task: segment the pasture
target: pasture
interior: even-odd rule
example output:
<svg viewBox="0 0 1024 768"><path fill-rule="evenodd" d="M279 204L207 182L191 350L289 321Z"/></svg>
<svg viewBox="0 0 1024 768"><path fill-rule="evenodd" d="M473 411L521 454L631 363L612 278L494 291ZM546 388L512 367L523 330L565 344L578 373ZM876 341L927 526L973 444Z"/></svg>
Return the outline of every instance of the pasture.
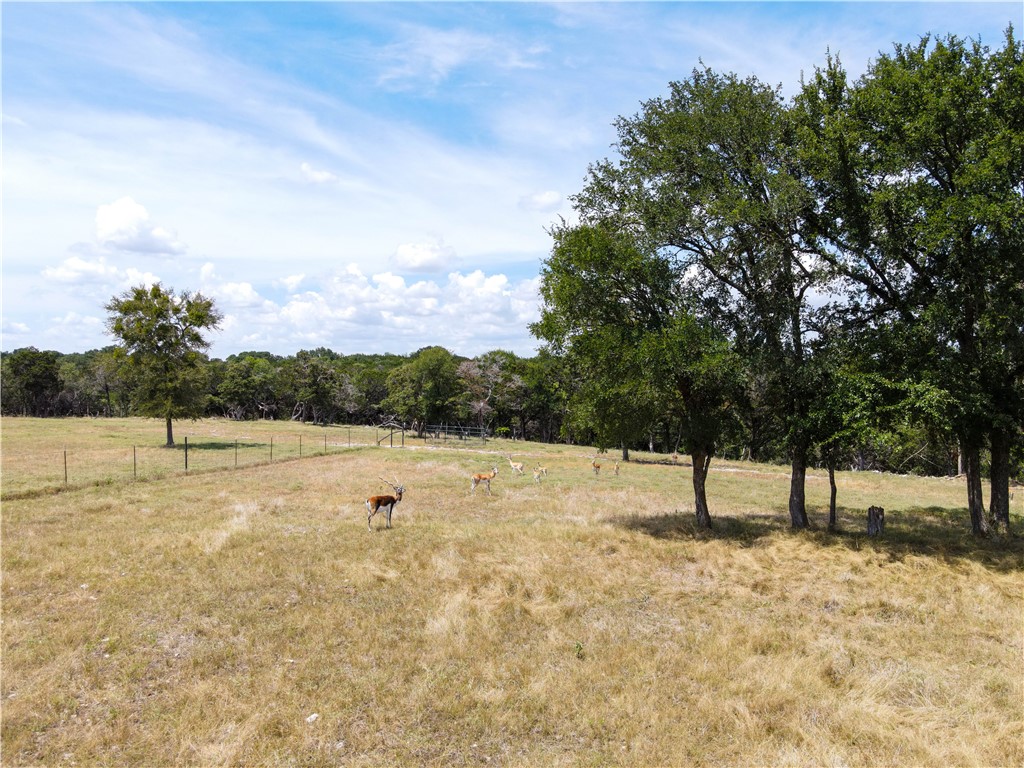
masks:
<svg viewBox="0 0 1024 768"><path fill-rule="evenodd" d="M811 531L788 530L786 467L713 462L707 492L716 529L708 535L693 529L690 467L644 453L612 474L615 455L606 454L600 476L591 473L592 448L492 441L468 445L377 447L373 439L280 460L185 474L171 470L140 480L118 474L62 489L50 476L32 478L33 451L104 450L161 445L163 424L143 419L51 421L4 419L2 426L2 765L529 765L1018 766L1024 763L1024 541L1018 536L978 542L969 534L962 481L847 473L838 475L841 534L824 532L829 487L824 473L809 473ZM176 423L176 435L215 433L227 445L242 430L262 442L300 429L293 424ZM364 498L391 490L378 477L405 484L389 531L378 514L368 534ZM886 507L886 533L880 540L864 536L865 509L874 503ZM482 486L470 494L470 475L498 467L490 497ZM525 464L526 476L512 477L508 455ZM1021 493L1013 502L1013 525L1021 526ZM537 484L530 470L539 464L549 471Z"/></svg>

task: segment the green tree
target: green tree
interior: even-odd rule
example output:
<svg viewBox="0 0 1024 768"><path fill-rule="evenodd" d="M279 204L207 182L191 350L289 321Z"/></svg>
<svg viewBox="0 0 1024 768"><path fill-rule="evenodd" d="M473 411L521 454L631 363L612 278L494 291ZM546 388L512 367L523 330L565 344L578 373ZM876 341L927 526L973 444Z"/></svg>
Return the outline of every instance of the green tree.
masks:
<svg viewBox="0 0 1024 768"><path fill-rule="evenodd" d="M268 359L247 355L228 362L223 381L220 383L219 394L233 419L268 418L276 408L275 404L277 369Z"/></svg>
<svg viewBox="0 0 1024 768"><path fill-rule="evenodd" d="M973 531L980 536L988 532L983 502L981 454L987 437L993 452L992 493L993 513L1008 524L1009 451L1020 436L1024 363L1024 151L1024 53L1008 29L1004 48L994 53L979 42L968 43L956 37L923 38L916 45L897 45L893 54L880 56L858 82L850 84L840 61L832 58L805 86L798 102L805 165L812 172L820 205L816 223L833 267L844 277L852 299L848 306L850 319L876 336L878 354L885 355L896 369L945 394L954 407L947 414L965 459L969 512Z"/></svg>
<svg viewBox="0 0 1024 768"><path fill-rule="evenodd" d="M660 332L649 336L644 343L645 370L661 393L666 409L679 420L683 448L690 455L693 469L692 478L697 522L700 527L710 528L712 524L706 494L706 481L712 458L717 454L721 439L735 419L734 407L743 390L742 362L725 337L717 330L701 323L692 315L681 313L674 315L671 323Z"/></svg>
<svg viewBox="0 0 1024 768"><path fill-rule="evenodd" d="M641 114L617 120L619 159L592 165L584 190L572 199L584 223L612 221L656 252L670 255L689 298L687 303L707 321L725 330L750 370L760 375L767 402L781 417L792 470L789 505L792 527L806 527L805 478L811 439L807 417L813 392L807 378L809 291L823 289L829 277L810 232L815 201L802 176L794 127L779 91L751 78L744 80L707 69L695 69L688 80L670 83L670 95L645 102Z"/></svg>
<svg viewBox="0 0 1024 768"><path fill-rule="evenodd" d="M206 395L203 351L209 347L202 331L217 328L222 317L211 300L200 293L183 292L179 295L158 283L150 287L137 286L112 299L104 306L108 313L107 328L109 333L119 340L137 381L135 392L136 409L141 414L165 419L166 428L166 446L174 446L172 420L180 418L197 418L203 414Z"/></svg>
<svg viewBox="0 0 1024 768"><path fill-rule="evenodd" d="M427 425L445 423L454 418L462 391L458 376L458 361L450 352L442 347L427 347L414 354L409 362L393 370L388 377L388 395L381 404L382 409L395 415L398 419L411 424L421 436Z"/></svg>
<svg viewBox="0 0 1024 768"><path fill-rule="evenodd" d="M342 380L336 364L337 356L332 352L320 348L312 352L300 351L295 357L293 365L298 403L292 417L325 425L334 421L336 415L342 406L341 399Z"/></svg>
<svg viewBox="0 0 1024 768"><path fill-rule="evenodd" d="M3 379L3 412L28 416L53 416L62 387L60 375L60 354L54 351L40 351L34 347L16 349L11 353L3 356Z"/></svg>
<svg viewBox="0 0 1024 768"><path fill-rule="evenodd" d="M673 289L675 279L670 263L654 254L644 252L626 235L605 224L575 227L563 223L552 230L554 245L541 273L542 318L530 327L533 334L548 343L552 351L565 356L573 386L569 399L569 421L580 432L592 431L598 449L620 446L626 459L628 445L645 435L658 416L658 395L643 364L641 347L645 335L669 324L675 300Z"/></svg>
<svg viewBox="0 0 1024 768"><path fill-rule="evenodd" d="M740 362L723 334L686 311L678 275L668 260L641 247L627 235L603 224L572 227L564 225L554 230L555 246L543 269L541 291L544 302L540 319L530 330L566 356L577 386L571 397L571 414L578 423L594 427L599 449L648 435L660 415L668 412L679 421L685 448L693 460L693 485L697 522L702 527L712 526L705 488L708 469L729 421L732 403L741 391Z"/></svg>

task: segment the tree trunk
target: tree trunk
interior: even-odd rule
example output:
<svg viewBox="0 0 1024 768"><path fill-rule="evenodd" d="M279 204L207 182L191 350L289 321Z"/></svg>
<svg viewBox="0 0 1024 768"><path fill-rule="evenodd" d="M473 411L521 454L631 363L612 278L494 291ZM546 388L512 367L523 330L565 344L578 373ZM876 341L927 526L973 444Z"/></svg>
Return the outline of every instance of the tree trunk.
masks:
<svg viewBox="0 0 1024 768"><path fill-rule="evenodd" d="M1009 534L1009 490L1010 468L1010 436L1006 431L999 429L993 429L990 434L991 456L990 501L990 521L993 529L997 531L1001 529Z"/></svg>
<svg viewBox="0 0 1024 768"><path fill-rule="evenodd" d="M705 483L712 456L701 452L692 452L691 457L693 468L693 485L695 497L695 508L698 527L706 529L712 529L711 518L706 498Z"/></svg>
<svg viewBox="0 0 1024 768"><path fill-rule="evenodd" d="M870 536L881 536L884 532L884 508L876 506L872 506L868 508L867 527L867 534Z"/></svg>
<svg viewBox="0 0 1024 768"><path fill-rule="evenodd" d="M166 418L166 442L165 447L174 447L174 443L172 423L172 419L169 415Z"/></svg>
<svg viewBox="0 0 1024 768"><path fill-rule="evenodd" d="M836 502L837 500L837 488L835 478L835 461L830 458L828 461L828 467L830 490L830 500L828 524L828 531L833 532L838 531Z"/></svg>
<svg viewBox="0 0 1024 768"><path fill-rule="evenodd" d="M805 494L806 462L806 449L802 447L795 447L791 467L791 485L789 501L789 508L791 519L791 527L795 529L807 528L809 524L806 512Z"/></svg>
<svg viewBox="0 0 1024 768"><path fill-rule="evenodd" d="M967 484L968 504L973 534L977 536L987 536L989 532L989 527L986 519L984 506L981 471L980 448L979 441L971 441L961 440L961 449L964 459L965 471Z"/></svg>
<svg viewBox="0 0 1024 768"><path fill-rule="evenodd" d="M629 461L629 450L627 446L622 446L622 461L627 462Z"/></svg>

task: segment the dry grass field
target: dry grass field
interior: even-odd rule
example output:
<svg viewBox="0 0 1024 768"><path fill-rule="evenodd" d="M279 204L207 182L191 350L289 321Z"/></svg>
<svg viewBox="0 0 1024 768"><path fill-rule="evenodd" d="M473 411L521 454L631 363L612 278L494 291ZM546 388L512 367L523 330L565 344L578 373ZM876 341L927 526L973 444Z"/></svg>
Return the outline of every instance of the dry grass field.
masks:
<svg viewBox="0 0 1024 768"><path fill-rule="evenodd" d="M827 479L814 473L807 484L814 528L797 534L788 529L786 468L721 462L713 464L707 490L717 530L707 535L693 530L689 468L650 454L594 477L588 448L493 441L472 446L347 447L321 454L222 471L170 472L137 482L121 476L58 490L21 458L56 440L47 450L115 450L162 442L162 425L144 420L43 422L3 420L1 762L3 766L186 765L522 765L1024 766L1024 543L1019 536L979 542L970 537L960 481L843 473L839 476L842 534L824 532ZM387 531L379 514L368 533L363 498L390 490L377 477L398 478L407 489ZM296 425L236 425L217 421L180 424L180 432L216 430L227 443L233 430L296 432ZM864 537L866 506L885 506L888 526L882 539ZM469 476L493 465L500 469L489 497L481 487L471 496ZM526 477L510 477L508 454L527 465ZM549 471L538 485L529 470L539 463ZM1013 524L1022 525L1020 493Z"/></svg>

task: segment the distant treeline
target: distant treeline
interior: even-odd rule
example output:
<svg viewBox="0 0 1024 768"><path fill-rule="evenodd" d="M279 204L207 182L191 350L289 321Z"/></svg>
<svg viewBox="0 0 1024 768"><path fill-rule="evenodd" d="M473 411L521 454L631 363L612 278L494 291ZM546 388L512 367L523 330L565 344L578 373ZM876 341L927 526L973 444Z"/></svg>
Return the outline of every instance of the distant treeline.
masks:
<svg viewBox="0 0 1024 768"><path fill-rule="evenodd" d="M597 436L570 413L569 405L579 385L566 360L544 351L528 359L500 349L468 359L440 347L428 347L411 354L340 354L323 347L286 357L258 351L205 360L206 415L237 420L268 419L324 424L400 424L417 432L434 423L484 427L490 435L545 442L598 445ZM114 346L72 355L29 347L2 354L2 415L42 417L133 416L136 392L131 369ZM910 417L891 419L888 428L869 436L846 456L846 465L855 469L941 475L958 473L958 452L955 437L916 422ZM762 395L756 375L748 383L745 396L733 405L734 418L721 454L725 458L785 463L787 456L780 416ZM680 449L681 424L667 414L649 424L642 438L616 449L670 453Z"/></svg>

